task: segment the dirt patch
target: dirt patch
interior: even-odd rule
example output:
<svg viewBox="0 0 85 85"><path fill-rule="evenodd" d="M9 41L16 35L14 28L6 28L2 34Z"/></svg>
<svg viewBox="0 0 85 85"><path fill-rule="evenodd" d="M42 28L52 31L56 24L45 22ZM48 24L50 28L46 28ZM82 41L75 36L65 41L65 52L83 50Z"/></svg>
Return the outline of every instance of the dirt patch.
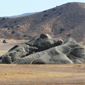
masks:
<svg viewBox="0 0 85 85"><path fill-rule="evenodd" d="M85 65L0 65L0 81L1 85L29 85L27 84L32 85L85 85Z"/></svg>

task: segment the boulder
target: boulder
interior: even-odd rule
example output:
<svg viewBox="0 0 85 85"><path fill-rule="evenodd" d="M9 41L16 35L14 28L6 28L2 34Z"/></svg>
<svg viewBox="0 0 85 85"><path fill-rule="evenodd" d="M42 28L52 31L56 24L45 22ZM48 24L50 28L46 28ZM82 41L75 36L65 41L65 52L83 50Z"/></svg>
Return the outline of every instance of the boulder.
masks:
<svg viewBox="0 0 85 85"><path fill-rule="evenodd" d="M42 34L36 39L32 40L29 42L28 43L29 45L34 46L38 48L38 51L42 51L50 48L56 46L61 45L63 42L63 40L59 39L58 41L54 40L49 34Z"/></svg>
<svg viewBox="0 0 85 85"><path fill-rule="evenodd" d="M72 64L73 62L63 53L56 48L58 47L55 47L51 48L47 50L35 53L20 59L18 59L13 63L22 64L36 64L40 63L45 64Z"/></svg>
<svg viewBox="0 0 85 85"><path fill-rule="evenodd" d="M0 63L4 63L11 64L11 63L18 64L74 64L72 63L77 64L85 63L85 48L72 38L67 39L69 40L64 41L61 39L57 40L57 41L53 39L50 35L46 34L42 34L37 38L28 42L22 43L23 44L16 45L12 48L4 55L3 54L1 58L0 56Z"/></svg>
<svg viewBox="0 0 85 85"><path fill-rule="evenodd" d="M71 37L64 45L65 48L66 46L69 47L70 50L67 56L70 58L73 62L78 64L79 63L85 63L85 50L84 46L80 45L82 44L76 43L78 42L73 39ZM62 46L63 45L59 46L62 47Z"/></svg>
<svg viewBox="0 0 85 85"><path fill-rule="evenodd" d="M2 55L2 63L6 63L10 62L11 63L18 59L18 58L22 58L33 53L37 51L37 48L35 47L30 46L25 44L22 44L15 46L8 51L5 55Z"/></svg>

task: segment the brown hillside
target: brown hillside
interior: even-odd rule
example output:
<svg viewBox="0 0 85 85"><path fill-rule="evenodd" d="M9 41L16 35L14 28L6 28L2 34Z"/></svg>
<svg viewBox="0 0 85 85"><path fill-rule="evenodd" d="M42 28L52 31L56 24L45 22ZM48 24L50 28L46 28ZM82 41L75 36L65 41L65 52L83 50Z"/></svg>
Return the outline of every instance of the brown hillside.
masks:
<svg viewBox="0 0 85 85"><path fill-rule="evenodd" d="M41 33L48 33L56 37L66 37L67 33L69 34L76 39L80 41L81 40L85 41L84 37L85 35L84 31L85 33L85 3L66 3L68 4L64 4L60 6L56 6L56 7L45 11L33 14L34 15L20 17L14 18L0 18L0 37L7 38L13 38L20 39L24 38L24 39L33 37L34 36L39 35Z"/></svg>

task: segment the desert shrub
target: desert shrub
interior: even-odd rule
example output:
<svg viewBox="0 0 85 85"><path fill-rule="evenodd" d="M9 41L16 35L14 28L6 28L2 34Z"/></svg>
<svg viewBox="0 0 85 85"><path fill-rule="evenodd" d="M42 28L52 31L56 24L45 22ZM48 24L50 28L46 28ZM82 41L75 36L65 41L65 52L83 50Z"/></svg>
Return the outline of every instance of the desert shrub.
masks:
<svg viewBox="0 0 85 85"><path fill-rule="evenodd" d="M28 36L24 34L23 37L27 37Z"/></svg>
<svg viewBox="0 0 85 85"><path fill-rule="evenodd" d="M14 23L17 23L17 21L14 21Z"/></svg>
<svg viewBox="0 0 85 85"><path fill-rule="evenodd" d="M43 17L47 17L48 15L49 14L44 14Z"/></svg>
<svg viewBox="0 0 85 85"><path fill-rule="evenodd" d="M7 29L10 30L9 26Z"/></svg>
<svg viewBox="0 0 85 85"><path fill-rule="evenodd" d="M7 43L7 41L5 40L1 41L4 43Z"/></svg>
<svg viewBox="0 0 85 85"><path fill-rule="evenodd" d="M42 12L48 12L46 10Z"/></svg>
<svg viewBox="0 0 85 85"><path fill-rule="evenodd" d="M6 25L2 26L5 28L8 28L8 26Z"/></svg>
<svg viewBox="0 0 85 85"><path fill-rule="evenodd" d="M56 11L56 8L53 8L52 11Z"/></svg>
<svg viewBox="0 0 85 85"><path fill-rule="evenodd" d="M66 33L67 38L68 37L71 37L71 33Z"/></svg>
<svg viewBox="0 0 85 85"><path fill-rule="evenodd" d="M15 34L15 31L12 31L11 34Z"/></svg>
<svg viewBox="0 0 85 85"><path fill-rule="evenodd" d="M2 21L6 19L7 18L2 17L4 18L1 18Z"/></svg>
<svg viewBox="0 0 85 85"><path fill-rule="evenodd" d="M4 17L0 17L0 20L3 21L8 19L10 18Z"/></svg>
<svg viewBox="0 0 85 85"><path fill-rule="evenodd" d="M64 28L60 28L59 33L62 33L65 29Z"/></svg>
<svg viewBox="0 0 85 85"><path fill-rule="evenodd" d="M21 26L17 25L16 28L19 28Z"/></svg>

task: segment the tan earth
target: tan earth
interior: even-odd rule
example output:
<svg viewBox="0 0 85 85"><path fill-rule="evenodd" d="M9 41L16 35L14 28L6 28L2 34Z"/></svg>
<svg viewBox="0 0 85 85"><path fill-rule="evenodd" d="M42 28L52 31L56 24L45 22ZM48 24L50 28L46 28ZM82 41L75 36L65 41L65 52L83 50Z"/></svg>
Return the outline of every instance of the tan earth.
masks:
<svg viewBox="0 0 85 85"><path fill-rule="evenodd" d="M0 85L85 85L85 65L0 65Z"/></svg>

